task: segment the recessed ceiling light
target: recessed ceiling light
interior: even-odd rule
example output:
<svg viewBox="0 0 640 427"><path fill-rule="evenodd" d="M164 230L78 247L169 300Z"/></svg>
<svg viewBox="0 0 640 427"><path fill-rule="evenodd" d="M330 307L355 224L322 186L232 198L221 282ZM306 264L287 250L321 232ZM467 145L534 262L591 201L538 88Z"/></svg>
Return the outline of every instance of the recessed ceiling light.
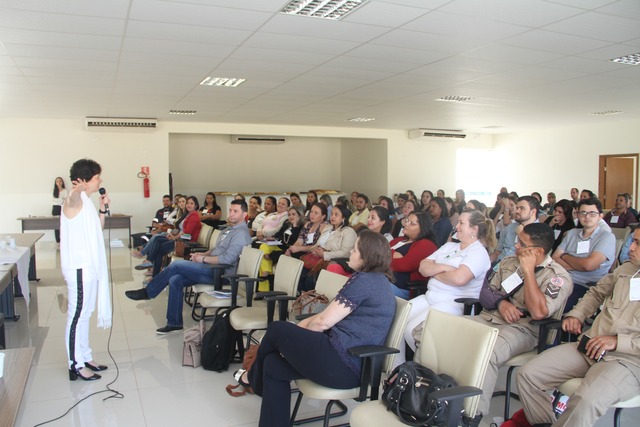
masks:
<svg viewBox="0 0 640 427"><path fill-rule="evenodd" d="M233 87L237 87L241 84L246 81L246 79L238 78L214 77L207 77L199 84L205 86L216 86Z"/></svg>
<svg viewBox="0 0 640 427"><path fill-rule="evenodd" d="M468 96L455 96L451 95L453 96L446 96L434 99L434 101L439 102L447 102L458 103L467 102L475 98Z"/></svg>
<svg viewBox="0 0 640 427"><path fill-rule="evenodd" d="M606 111L588 113L591 115L603 116L607 116L620 114L624 113L622 111L614 110L608 110Z"/></svg>
<svg viewBox="0 0 640 427"><path fill-rule="evenodd" d="M169 114L178 115L195 115L197 111L195 110L171 110L170 109Z"/></svg>
<svg viewBox="0 0 640 427"><path fill-rule="evenodd" d="M609 61L613 62L630 65L639 65L640 63L640 53L633 53L635 54L631 54L624 56L612 59Z"/></svg>
<svg viewBox="0 0 640 427"><path fill-rule="evenodd" d="M348 119L348 121L355 122L368 122L377 120L375 118L359 117L356 117Z"/></svg>
<svg viewBox="0 0 640 427"><path fill-rule="evenodd" d="M366 3L369 0L291 0L281 11L281 13L335 20L340 19Z"/></svg>

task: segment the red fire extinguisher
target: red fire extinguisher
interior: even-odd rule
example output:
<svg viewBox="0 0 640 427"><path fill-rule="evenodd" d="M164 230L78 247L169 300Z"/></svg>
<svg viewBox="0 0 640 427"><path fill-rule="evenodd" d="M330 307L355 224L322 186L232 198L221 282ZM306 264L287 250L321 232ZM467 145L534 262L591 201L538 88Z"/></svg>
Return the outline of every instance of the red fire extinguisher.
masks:
<svg viewBox="0 0 640 427"><path fill-rule="evenodd" d="M147 166L143 166L142 165L141 170L138 174L138 177L143 179L143 190L144 198L149 198L150 196L150 192L149 171L149 167Z"/></svg>

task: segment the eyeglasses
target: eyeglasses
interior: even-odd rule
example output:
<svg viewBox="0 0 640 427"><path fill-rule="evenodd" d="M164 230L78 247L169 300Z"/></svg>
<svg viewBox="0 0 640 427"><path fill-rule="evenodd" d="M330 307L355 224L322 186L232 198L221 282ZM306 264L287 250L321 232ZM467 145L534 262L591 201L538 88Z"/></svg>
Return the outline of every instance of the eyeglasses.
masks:
<svg viewBox="0 0 640 427"><path fill-rule="evenodd" d="M522 249L529 248L535 248L540 246L532 246L534 245L529 246L527 245L519 238L518 237L516 242Z"/></svg>
<svg viewBox="0 0 640 427"><path fill-rule="evenodd" d="M593 218L597 217L600 213L597 211L579 211L578 214L582 217L587 217Z"/></svg>
<svg viewBox="0 0 640 427"><path fill-rule="evenodd" d="M408 219L410 218L404 218L402 221L403 224L406 225L410 225L415 226L413 225L418 225L418 222L416 221L412 221Z"/></svg>

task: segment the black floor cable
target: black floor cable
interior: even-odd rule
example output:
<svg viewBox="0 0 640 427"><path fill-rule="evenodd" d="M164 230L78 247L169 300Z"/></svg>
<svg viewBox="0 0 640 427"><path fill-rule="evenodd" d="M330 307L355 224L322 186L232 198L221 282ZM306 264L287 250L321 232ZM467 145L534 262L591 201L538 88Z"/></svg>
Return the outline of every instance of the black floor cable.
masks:
<svg viewBox="0 0 640 427"><path fill-rule="evenodd" d="M124 394L110 387L113 384L118 380L120 372L118 365L113 356L110 349L110 344L112 336L114 317L114 307L113 290L114 286L113 282L112 265L111 240L111 228L108 227L109 256L108 257L109 278L110 286L111 312L112 324L109 333L107 345L107 351L116 369L116 377L111 382L106 385L104 390L94 392L82 398L72 406L63 414L58 417L51 419L35 425L34 427L41 426L61 419L67 415L76 407L81 403L93 396L104 393L113 393L101 400L105 401L113 398L124 399Z"/></svg>

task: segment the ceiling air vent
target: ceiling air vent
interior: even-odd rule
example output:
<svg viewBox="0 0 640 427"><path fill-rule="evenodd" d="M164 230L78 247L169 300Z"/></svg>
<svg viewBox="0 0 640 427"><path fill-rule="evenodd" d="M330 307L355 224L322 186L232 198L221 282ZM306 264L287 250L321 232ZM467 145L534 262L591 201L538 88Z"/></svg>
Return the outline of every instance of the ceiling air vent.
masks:
<svg viewBox="0 0 640 427"><path fill-rule="evenodd" d="M125 129L155 129L157 126L157 119L147 118L122 118L100 117L85 117L85 126L87 130Z"/></svg>
<svg viewBox="0 0 640 427"><path fill-rule="evenodd" d="M445 139L463 139L468 136L460 130L436 129L413 129L409 131L409 138L412 139L434 140Z"/></svg>
<svg viewBox="0 0 640 427"><path fill-rule="evenodd" d="M281 136L269 136L247 135L231 135L230 143L235 144L282 144L286 142L286 138Z"/></svg>

